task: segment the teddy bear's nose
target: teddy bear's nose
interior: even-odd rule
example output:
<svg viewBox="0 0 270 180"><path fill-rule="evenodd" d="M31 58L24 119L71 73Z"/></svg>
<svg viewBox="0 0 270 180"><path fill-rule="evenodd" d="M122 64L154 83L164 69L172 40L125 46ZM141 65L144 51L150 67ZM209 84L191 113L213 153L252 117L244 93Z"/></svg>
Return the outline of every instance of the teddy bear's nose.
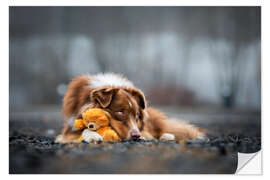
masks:
<svg viewBox="0 0 270 180"><path fill-rule="evenodd" d="M96 130L100 128L101 127L97 124L93 122L90 122L87 127L91 130Z"/></svg>
<svg viewBox="0 0 270 180"><path fill-rule="evenodd" d="M88 125L88 128L94 130L95 130L96 127L95 124L90 122Z"/></svg>
<svg viewBox="0 0 270 180"><path fill-rule="evenodd" d="M94 128L94 126L95 125L91 124L90 123L89 128Z"/></svg>

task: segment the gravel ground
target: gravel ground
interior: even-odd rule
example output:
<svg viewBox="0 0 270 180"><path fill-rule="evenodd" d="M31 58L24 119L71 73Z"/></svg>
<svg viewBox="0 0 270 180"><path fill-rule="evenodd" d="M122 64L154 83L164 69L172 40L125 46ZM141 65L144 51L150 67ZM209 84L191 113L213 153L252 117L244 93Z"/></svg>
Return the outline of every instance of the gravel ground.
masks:
<svg viewBox="0 0 270 180"><path fill-rule="evenodd" d="M156 140L148 141L125 141L117 143L102 143L98 144L76 143L62 144L54 143L55 136L60 133L61 127L59 112L27 113L10 113L9 148L9 172L13 174L62 173L123 173L127 174L144 173L159 173L157 174L171 173L175 174L182 173L220 173L225 174L230 173L234 173L237 167L237 152L248 153L257 152L261 147L260 114L250 114L240 113L236 114L226 113L216 113L212 114L202 113L180 113L176 112L172 113L173 112L164 110L176 118L183 118L194 124L198 125L209 130L209 141L194 140L190 140L182 144L177 144L173 142L165 142Z"/></svg>

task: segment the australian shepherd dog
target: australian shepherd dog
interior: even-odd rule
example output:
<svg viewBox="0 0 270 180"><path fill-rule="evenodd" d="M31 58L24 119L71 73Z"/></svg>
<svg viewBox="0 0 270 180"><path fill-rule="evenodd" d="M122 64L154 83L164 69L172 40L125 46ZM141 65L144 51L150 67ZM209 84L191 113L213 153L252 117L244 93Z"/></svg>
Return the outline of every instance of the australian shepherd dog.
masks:
<svg viewBox="0 0 270 180"><path fill-rule="evenodd" d="M111 73L90 75L81 75L74 78L69 84L63 100L62 112L64 119L64 127L61 134L56 138L56 142L62 143L75 142L82 133L82 131L72 129L74 120L81 117L82 113L89 108L101 108L111 115L110 121L110 125L117 133L122 140L137 139L143 138L147 140L151 139L174 140L178 142L182 140L200 138L205 138L205 134L203 130L185 122L171 119L159 111L151 107L147 107L147 103L143 92L134 86L133 83L123 76L118 74ZM94 134L90 138L92 141L101 140L96 138Z"/></svg>

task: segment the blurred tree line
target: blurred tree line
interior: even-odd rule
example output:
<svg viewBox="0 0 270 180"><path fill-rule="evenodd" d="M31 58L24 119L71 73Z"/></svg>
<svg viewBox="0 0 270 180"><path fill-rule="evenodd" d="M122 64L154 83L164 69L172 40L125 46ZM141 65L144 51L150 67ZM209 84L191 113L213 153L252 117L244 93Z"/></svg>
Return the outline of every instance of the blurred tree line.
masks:
<svg viewBox="0 0 270 180"><path fill-rule="evenodd" d="M227 107L239 106L260 109L261 73L261 49L260 45L261 35L261 24L260 7L10 7L10 102L11 106L26 104L32 105L39 104L59 104L66 86L72 77L82 73L115 72L123 73L145 92L150 103L157 104L182 105L207 105L212 104Z"/></svg>

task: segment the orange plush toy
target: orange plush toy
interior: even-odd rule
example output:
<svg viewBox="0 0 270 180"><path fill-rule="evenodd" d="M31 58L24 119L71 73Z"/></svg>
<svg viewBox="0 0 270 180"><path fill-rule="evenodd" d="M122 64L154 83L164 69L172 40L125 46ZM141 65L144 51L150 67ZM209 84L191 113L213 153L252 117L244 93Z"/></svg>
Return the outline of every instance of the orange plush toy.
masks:
<svg viewBox="0 0 270 180"><path fill-rule="evenodd" d="M101 136L103 141L120 141L120 139L116 132L109 126L109 118L107 112L101 109L97 108L93 108L85 111L82 115L82 119L78 119L74 121L74 128L78 130L82 130L85 129L82 135L78 140L80 142L84 140L88 141L90 140L86 140L86 139L84 134L88 134L96 132L97 133Z"/></svg>

